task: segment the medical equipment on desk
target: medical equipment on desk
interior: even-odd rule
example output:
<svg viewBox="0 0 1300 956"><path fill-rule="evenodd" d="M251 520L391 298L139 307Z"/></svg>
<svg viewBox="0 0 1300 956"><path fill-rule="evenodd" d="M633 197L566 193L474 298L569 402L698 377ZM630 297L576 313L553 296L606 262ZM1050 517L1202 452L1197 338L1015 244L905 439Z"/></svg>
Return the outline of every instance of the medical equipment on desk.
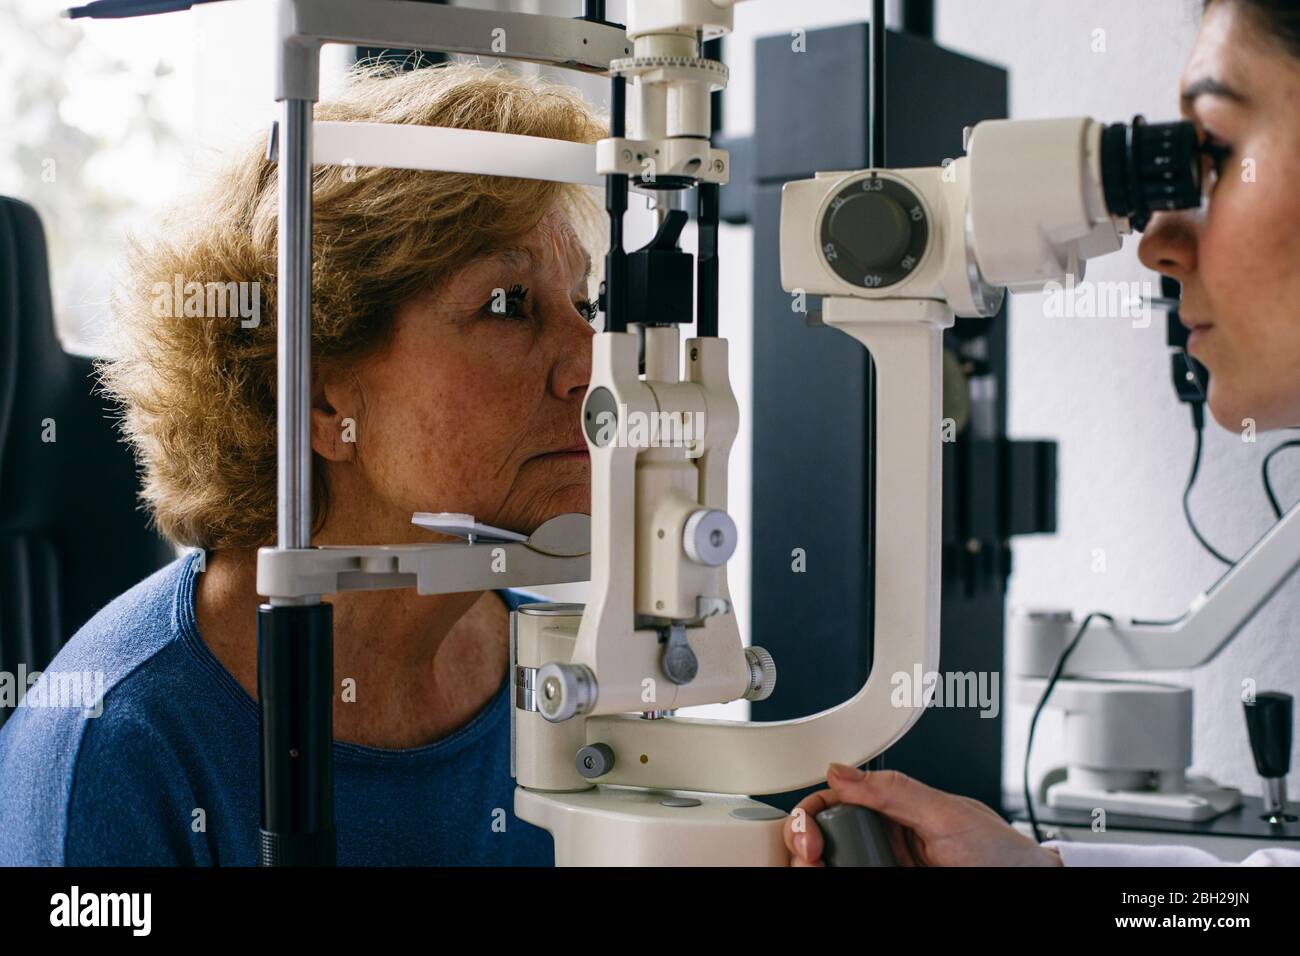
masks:
<svg viewBox="0 0 1300 956"><path fill-rule="evenodd" d="M1121 673L1184 670L1203 665L1217 656L1300 565L1300 506L1294 506L1214 585L1194 599L1185 614L1162 622L1094 615L1079 623L1068 610L1032 610L1013 614L1008 629L1008 659L1016 698L1023 703L1038 702L1052 673L1060 676L1046 704L1065 713L1066 768L1050 772L1043 784L1048 805L1065 809L1096 810L1185 821L1204 821L1240 805L1241 793L1206 778L1185 775L1192 761L1192 690L1187 687L1116 679ZM1247 727L1258 770L1265 779L1266 813L1285 817L1285 776L1289 768L1291 703L1286 695L1263 693L1245 697Z"/></svg>
<svg viewBox="0 0 1300 956"><path fill-rule="evenodd" d="M521 607L512 617L513 757L517 815L553 833L557 863L782 864L787 858L781 835L785 814L749 798L818 784L830 763L863 764L902 737L924 709L891 701L891 674L937 670L939 647L942 333L957 316L992 316L1006 287L1029 290L1082 272L1084 259L1119 249L1120 235L1154 211L1200 203L1197 140L1192 124L1102 126L1090 119L982 122L970 130L968 155L943 168L833 172L784 187L781 232L782 285L823 298L822 318L868 346L878 371L877 497L874 662L866 683L849 701L801 719L766 723L679 718L677 708L768 696L777 676L770 654L741 643L725 574L737 532L726 512L727 460L738 425L725 340L718 337L718 188L728 180L728 154L711 146L710 95L727 83L726 67L702 56L702 44L731 30L733 0L629 0L626 28L604 22L602 3L573 19L404 2L359 5L343 0L277 0L276 98L283 106L270 146L279 174L278 545L259 552L259 687L263 741L262 861L268 865L334 862L331 768L332 620L322 595L345 590L409 586L433 594L592 579L587 607L547 604ZM554 518L523 542L462 516L420 516L421 523L471 538L470 544L312 548L310 462L311 173L313 162L472 171L604 185L612 233L601 300L607 328L594 337L592 375L582 414L593 466L589 544L582 515ZM463 53L538 62L611 76L611 135L595 146L473 131L313 122L321 45L330 42ZM697 335L681 343L678 325L691 320L692 258L675 245L685 216L666 208L655 241L629 253L622 246L622 219L631 187L698 191ZM853 858L852 835L853 826L834 834L841 859ZM873 51L883 31L883 2L876 0ZM639 107L630 133L623 113L630 95Z"/></svg>

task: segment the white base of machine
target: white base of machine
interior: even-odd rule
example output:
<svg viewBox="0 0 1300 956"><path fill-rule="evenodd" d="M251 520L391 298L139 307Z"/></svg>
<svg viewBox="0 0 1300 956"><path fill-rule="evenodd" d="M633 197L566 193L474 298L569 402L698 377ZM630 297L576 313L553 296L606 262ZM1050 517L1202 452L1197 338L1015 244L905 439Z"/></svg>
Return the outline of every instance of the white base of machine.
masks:
<svg viewBox="0 0 1300 956"><path fill-rule="evenodd" d="M1089 811L1100 809L1120 814L1193 822L1208 820L1241 805L1241 792L1234 788L1218 786L1211 778L1187 777L1184 790L1177 792L1105 790L1081 786L1064 780L1049 786L1046 795L1046 803L1054 808Z"/></svg>
<svg viewBox="0 0 1300 956"><path fill-rule="evenodd" d="M743 796L602 786L579 792L546 792L515 788L515 815L548 831L554 837L556 866L786 866L790 859L781 834L787 814ZM692 805L674 807L673 802L685 802Z"/></svg>

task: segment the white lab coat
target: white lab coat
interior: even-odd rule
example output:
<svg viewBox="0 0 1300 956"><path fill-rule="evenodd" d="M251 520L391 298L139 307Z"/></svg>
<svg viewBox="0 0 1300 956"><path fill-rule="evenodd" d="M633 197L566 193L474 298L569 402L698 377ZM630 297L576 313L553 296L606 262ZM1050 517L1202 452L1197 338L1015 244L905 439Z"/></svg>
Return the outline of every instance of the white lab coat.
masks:
<svg viewBox="0 0 1300 956"><path fill-rule="evenodd" d="M1217 866L1300 866L1300 849L1265 848L1252 853L1239 863L1226 863L1205 850L1187 846L1140 845L1096 842L1069 842L1052 840L1044 842L1043 846L1056 850L1066 867L1194 867Z"/></svg>

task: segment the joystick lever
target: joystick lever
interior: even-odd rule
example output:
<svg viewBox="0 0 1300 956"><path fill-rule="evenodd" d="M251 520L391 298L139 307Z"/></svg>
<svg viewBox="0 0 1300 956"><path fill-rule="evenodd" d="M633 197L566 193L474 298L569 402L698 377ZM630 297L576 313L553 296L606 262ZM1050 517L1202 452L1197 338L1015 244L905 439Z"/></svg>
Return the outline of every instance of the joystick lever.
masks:
<svg viewBox="0 0 1300 956"><path fill-rule="evenodd" d="M1263 798L1265 819L1272 823L1280 823L1286 821L1286 777L1289 771L1293 731L1293 699L1291 695L1279 692L1261 692L1244 705L1247 728L1257 770L1264 779Z"/></svg>

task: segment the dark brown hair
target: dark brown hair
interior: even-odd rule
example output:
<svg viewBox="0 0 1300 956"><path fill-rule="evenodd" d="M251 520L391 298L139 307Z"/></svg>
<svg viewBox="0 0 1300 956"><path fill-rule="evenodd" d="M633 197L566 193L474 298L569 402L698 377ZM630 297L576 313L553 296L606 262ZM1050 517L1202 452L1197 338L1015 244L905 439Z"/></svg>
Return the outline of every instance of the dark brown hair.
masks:
<svg viewBox="0 0 1300 956"><path fill-rule="evenodd" d="M1295 0L1206 0L1204 5L1207 10L1212 3L1236 2L1251 15L1262 32L1279 43L1292 55L1300 58L1300 3Z"/></svg>

